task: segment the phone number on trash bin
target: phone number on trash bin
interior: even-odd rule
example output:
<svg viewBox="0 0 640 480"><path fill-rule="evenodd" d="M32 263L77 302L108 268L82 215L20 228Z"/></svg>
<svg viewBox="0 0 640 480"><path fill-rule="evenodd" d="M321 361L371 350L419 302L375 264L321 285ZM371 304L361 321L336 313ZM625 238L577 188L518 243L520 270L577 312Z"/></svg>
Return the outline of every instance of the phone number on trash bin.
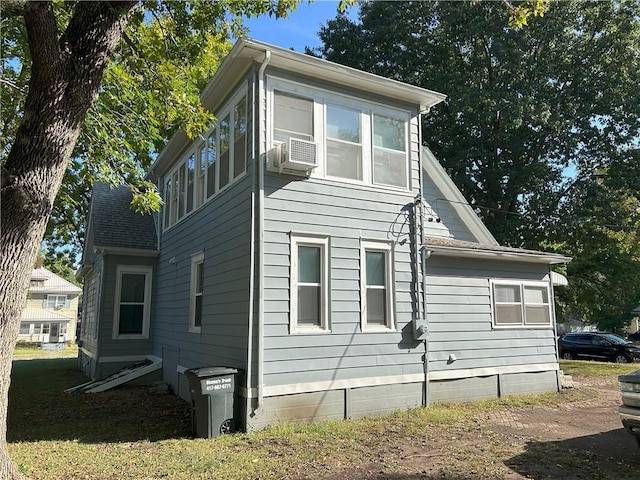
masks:
<svg viewBox="0 0 640 480"><path fill-rule="evenodd" d="M208 391L224 389L232 389L232 378L223 378L221 379L213 379L205 381L205 389Z"/></svg>

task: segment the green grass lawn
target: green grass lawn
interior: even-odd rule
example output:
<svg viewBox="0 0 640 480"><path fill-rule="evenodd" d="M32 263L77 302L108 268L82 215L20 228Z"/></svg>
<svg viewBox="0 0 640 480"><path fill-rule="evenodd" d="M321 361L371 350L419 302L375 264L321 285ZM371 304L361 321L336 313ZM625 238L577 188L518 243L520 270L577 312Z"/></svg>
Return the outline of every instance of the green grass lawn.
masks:
<svg viewBox="0 0 640 480"><path fill-rule="evenodd" d="M77 370L75 358L14 360L9 405L8 438L10 454L22 472L36 479L100 480L143 479L208 480L311 478L323 478L323 473L365 462L375 462L392 441L421 445L431 437L454 447L457 442L447 440L474 426L472 416L504 408L518 408L541 404L557 406L585 395L575 389L558 394L508 397L490 401L415 409L383 417L306 425L280 425L256 433L229 435L212 439L192 439L190 432L190 409L187 403L171 394L158 394L141 387L125 387L98 394L65 394L64 389L84 382L86 378ZM591 372L600 371L607 375L623 374L630 366L603 364L592 366L590 362L563 362L562 368L575 374L585 368ZM494 461L493 469L480 478L503 478L497 472L503 472L505 467ZM460 472L460 479L477 478L471 472ZM506 447L496 443L503 457Z"/></svg>
<svg viewBox="0 0 640 480"><path fill-rule="evenodd" d="M36 358L77 357L78 351L78 346L74 344L65 346L65 348L53 350L44 350L35 346L28 346L19 344L14 348L13 359L28 358Z"/></svg>
<svg viewBox="0 0 640 480"><path fill-rule="evenodd" d="M640 369L640 363L619 364L606 362L587 361L579 360L560 360L560 369L567 375L571 375L589 377L603 377L610 376L615 377Z"/></svg>

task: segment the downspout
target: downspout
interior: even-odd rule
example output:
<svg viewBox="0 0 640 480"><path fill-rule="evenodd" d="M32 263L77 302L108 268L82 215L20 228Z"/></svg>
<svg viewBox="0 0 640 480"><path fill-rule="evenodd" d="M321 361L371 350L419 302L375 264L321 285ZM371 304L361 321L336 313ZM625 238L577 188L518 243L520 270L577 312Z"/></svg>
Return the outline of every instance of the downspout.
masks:
<svg viewBox="0 0 640 480"><path fill-rule="evenodd" d="M252 404L252 384L251 380L253 371L252 367L253 357L253 324L255 316L254 312L255 308L254 296L255 292L255 226L256 222L255 215L255 201L256 197L255 193L257 177L256 168L258 160L258 150L255 143L256 121L256 110L255 106L257 89L254 82L254 93L252 97L252 112L251 112L253 124L251 142L252 140L252 156L253 160L252 174L251 203L250 263L249 296L248 331L247 360L247 364L245 380L246 396L246 415L250 415Z"/></svg>
<svg viewBox="0 0 640 480"><path fill-rule="evenodd" d="M423 196L424 176L424 172L422 148L422 113L428 113L428 108L424 112L420 112L418 116L418 135L419 147L418 151L419 167L419 192L417 199L419 202L419 218L418 215L418 202L416 202L416 257L417 271L422 273L422 288L421 295L418 295L418 318L423 318L427 322L426 269L427 260L431 254L424 243L425 242L424 221L424 200ZM424 359L423 363L424 377L424 404L426 407L429 403L429 349L428 340L429 332L427 329L427 338L423 339L424 349ZM420 260L418 255L419 250Z"/></svg>
<svg viewBox="0 0 640 480"><path fill-rule="evenodd" d="M550 297L552 320L553 318L553 326L554 344L556 359L558 364L557 379L557 385L558 391L562 391L562 382L561 373L559 362L560 358L559 353L558 341L557 322L556 312L555 305L555 292L552 275L552 271L551 264L548 265L549 277L550 291L551 299Z"/></svg>
<svg viewBox="0 0 640 480"><path fill-rule="evenodd" d="M259 243L258 260L258 323L257 374L257 403L255 413L261 409L264 397L263 389L264 335L264 222L264 171L267 151L265 133L266 129L267 111L266 106L264 72L271 58L271 51L266 49L264 59L260 67L258 75L259 89L259 114L264 124L260 123L259 128L258 165L259 165L258 176L258 239ZM264 154L260 153L264 147Z"/></svg>

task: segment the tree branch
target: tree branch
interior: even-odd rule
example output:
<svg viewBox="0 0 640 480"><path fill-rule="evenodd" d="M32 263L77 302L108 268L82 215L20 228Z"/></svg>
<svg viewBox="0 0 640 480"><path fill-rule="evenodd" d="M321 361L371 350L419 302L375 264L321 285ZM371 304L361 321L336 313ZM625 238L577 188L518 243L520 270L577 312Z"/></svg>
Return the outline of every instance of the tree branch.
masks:
<svg viewBox="0 0 640 480"><path fill-rule="evenodd" d="M61 53L58 41L58 32L55 14L53 11L53 4L46 2L30 2L26 4L24 16L32 62L32 83L37 82L41 79L46 79L51 78L60 67L61 57Z"/></svg>

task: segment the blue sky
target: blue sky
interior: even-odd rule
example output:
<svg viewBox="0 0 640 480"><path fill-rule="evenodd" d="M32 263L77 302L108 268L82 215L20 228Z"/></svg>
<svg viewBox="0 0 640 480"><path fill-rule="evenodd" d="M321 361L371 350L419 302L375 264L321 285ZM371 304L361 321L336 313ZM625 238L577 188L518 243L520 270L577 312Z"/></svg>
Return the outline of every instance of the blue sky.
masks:
<svg viewBox="0 0 640 480"><path fill-rule="evenodd" d="M304 0L295 11L290 14L289 18L283 19L277 19L266 16L250 19L245 22L250 31L248 36L253 39L276 45L285 48L292 48L299 52L304 52L305 46L316 47L322 45L317 35L321 25L336 17L338 1L328 0L315 0L312 4ZM348 14L353 18L357 18L357 7L353 7L348 10Z"/></svg>

